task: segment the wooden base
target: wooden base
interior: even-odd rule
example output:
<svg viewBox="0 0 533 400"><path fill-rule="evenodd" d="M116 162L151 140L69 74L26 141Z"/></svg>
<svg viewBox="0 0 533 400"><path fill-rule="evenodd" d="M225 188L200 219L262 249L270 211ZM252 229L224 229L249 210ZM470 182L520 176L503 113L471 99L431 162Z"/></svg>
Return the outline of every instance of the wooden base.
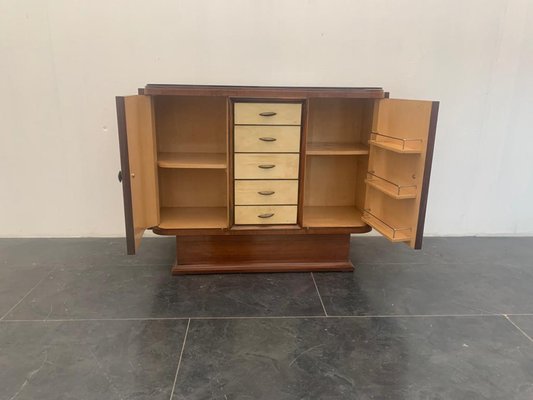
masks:
<svg viewBox="0 0 533 400"><path fill-rule="evenodd" d="M353 266L349 259L350 234L328 235L317 234L299 235L275 235L190 236L177 236L177 259L172 271L172 275L189 274L232 273L337 271L353 271Z"/></svg>
<svg viewBox="0 0 533 400"><path fill-rule="evenodd" d="M222 264L176 265L172 267L172 275L201 274L230 273L263 273L286 272L312 272L353 271L354 268L351 262L339 262L335 263L248 263L229 265Z"/></svg>

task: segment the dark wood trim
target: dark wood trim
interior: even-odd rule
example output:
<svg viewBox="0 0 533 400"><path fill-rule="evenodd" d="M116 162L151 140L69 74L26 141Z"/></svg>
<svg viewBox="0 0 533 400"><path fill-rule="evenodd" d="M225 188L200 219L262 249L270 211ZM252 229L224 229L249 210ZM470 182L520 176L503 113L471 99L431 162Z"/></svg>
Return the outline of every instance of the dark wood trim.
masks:
<svg viewBox="0 0 533 400"><path fill-rule="evenodd" d="M305 182L306 160L306 147L307 143L308 121L308 114L309 102L307 99L302 102L302 115L300 135L300 154L299 167L298 190L298 198L297 219L297 223L301 226L303 226L303 216L304 198Z"/></svg>
<svg viewBox="0 0 533 400"><path fill-rule="evenodd" d="M422 245L425 221L429 188L435 140L439 106L439 102L432 102L428 135L424 172L422 184L418 219L415 243L414 249L421 249Z"/></svg>
<svg viewBox="0 0 533 400"><path fill-rule="evenodd" d="M390 98L390 92L384 92L384 98Z"/></svg>
<svg viewBox="0 0 533 400"><path fill-rule="evenodd" d="M293 87L237 86L203 85L176 85L154 84L147 84L143 94L148 95L170 95L193 96L219 96L257 98L263 98L274 97L280 99L321 97L354 98L384 98L384 92L382 88L378 87Z"/></svg>
<svg viewBox="0 0 533 400"><path fill-rule="evenodd" d="M371 227L367 225L360 227L336 227L314 228L303 228L297 225L270 225L260 226L240 225L229 228L219 229L164 229L157 227L150 228L155 234L167 236L180 236L203 235L229 236L236 235L270 235L274 234L297 235L335 234L359 234L366 233L371 231Z"/></svg>
<svg viewBox="0 0 533 400"><path fill-rule="evenodd" d="M228 142L229 146L228 169L227 168L228 178L229 202L228 206L230 215L229 223L229 227L232 227L234 224L234 196L235 198L234 189L234 148L234 104L232 99L229 96L227 100L228 106L228 125L229 133Z"/></svg>
<svg viewBox="0 0 533 400"><path fill-rule="evenodd" d="M138 88L138 95L142 95L146 94L144 92L144 88Z"/></svg>
<svg viewBox="0 0 533 400"><path fill-rule="evenodd" d="M122 182L125 223L127 254L131 255L135 254L135 238L133 216L130 173L127 134L125 103L124 97L118 96L116 98L117 119L121 167Z"/></svg>
<svg viewBox="0 0 533 400"><path fill-rule="evenodd" d="M349 261L347 262L317 262L295 263L255 263L228 265L202 264L194 265L174 265L171 271L172 275L205 274L230 273L268 273L291 272L350 272L354 270L353 264Z"/></svg>
<svg viewBox="0 0 533 400"><path fill-rule="evenodd" d="M297 236L288 241L286 235L281 234L273 235L259 235L249 236L189 236L177 237L176 244L177 259L173 269L173 274L196 273L241 272L284 272L307 271L348 271L354 269L349 259L350 235L346 234L336 235L321 235Z"/></svg>
<svg viewBox="0 0 533 400"><path fill-rule="evenodd" d="M301 97L296 98L290 97L292 98L280 97L273 98L265 97L246 97L232 96L231 99L233 103L272 103L276 104L277 103L286 103L297 104L301 103L306 99ZM292 125L276 124L276 126L298 126L298 124ZM259 123L257 124L244 124L247 125L254 125L263 126L264 124Z"/></svg>

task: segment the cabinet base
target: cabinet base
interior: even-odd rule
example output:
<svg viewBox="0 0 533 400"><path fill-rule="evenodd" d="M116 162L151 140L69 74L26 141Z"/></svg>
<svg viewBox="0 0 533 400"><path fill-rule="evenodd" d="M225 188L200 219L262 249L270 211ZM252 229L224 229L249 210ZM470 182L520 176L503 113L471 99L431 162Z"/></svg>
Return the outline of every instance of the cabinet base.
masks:
<svg viewBox="0 0 533 400"><path fill-rule="evenodd" d="M350 234L338 234L332 235L316 234L294 235L286 234L280 235L183 236L177 236L177 253L176 262L172 270L172 275L191 274L232 273L339 271L353 271L353 266L349 258Z"/></svg>
<svg viewBox="0 0 533 400"><path fill-rule="evenodd" d="M228 265L220 264L174 265L172 269L172 275L200 274L233 273L263 273L286 272L313 272L352 271L354 268L351 262L339 262L335 263L256 263Z"/></svg>

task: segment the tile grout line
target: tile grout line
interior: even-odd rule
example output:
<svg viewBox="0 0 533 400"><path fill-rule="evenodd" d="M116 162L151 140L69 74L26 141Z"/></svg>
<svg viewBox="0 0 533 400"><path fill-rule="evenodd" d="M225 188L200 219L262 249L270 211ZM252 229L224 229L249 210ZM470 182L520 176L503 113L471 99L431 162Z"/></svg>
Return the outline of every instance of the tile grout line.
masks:
<svg viewBox="0 0 533 400"><path fill-rule="evenodd" d="M488 317L523 316L533 316L531 313L521 314L481 314L476 314L389 314L385 315L381 314L357 315L310 315L288 316L223 316L173 317L119 318L92 318L58 319L8 319L0 320L3 323L30 322L42 322L46 323L61 322L79 322L102 321L162 321L167 320L171 321L176 320L228 320L251 319L322 319L327 318L331 319L335 318L342 319L387 318L445 318L456 317L460 318L469 317Z"/></svg>
<svg viewBox="0 0 533 400"><path fill-rule="evenodd" d="M53 267L50 271L33 286L19 301L14 305L0 318L0 322L4 321L5 317L15 309L25 298L31 294L34 289L35 289L47 278L55 271L56 267Z"/></svg>
<svg viewBox="0 0 533 400"><path fill-rule="evenodd" d="M533 342L533 338L530 336L523 330L514 322L511 320L507 314L503 314L504 317L517 329L527 338L532 342Z"/></svg>
<svg viewBox="0 0 533 400"><path fill-rule="evenodd" d="M311 272L311 276L317 293L324 312L325 316L328 317L328 315L324 304L320 293L316 282L314 277L313 272Z"/></svg>
<svg viewBox="0 0 533 400"><path fill-rule="evenodd" d="M184 337L180 354L176 371L172 389L169 400L172 400L174 393L178 375L181 364L182 358L184 351L188 334L188 333L191 320L189 317L188 321L185 334Z"/></svg>

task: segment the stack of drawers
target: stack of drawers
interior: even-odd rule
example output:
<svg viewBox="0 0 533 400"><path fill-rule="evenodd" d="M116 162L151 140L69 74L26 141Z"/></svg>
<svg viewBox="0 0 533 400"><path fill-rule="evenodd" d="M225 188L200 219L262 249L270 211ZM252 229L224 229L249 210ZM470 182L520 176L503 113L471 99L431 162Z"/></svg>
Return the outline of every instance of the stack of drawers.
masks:
<svg viewBox="0 0 533 400"><path fill-rule="evenodd" d="M234 106L234 209L235 225L274 224L293 224L297 223L299 161L302 103L262 103L236 102Z"/></svg>

